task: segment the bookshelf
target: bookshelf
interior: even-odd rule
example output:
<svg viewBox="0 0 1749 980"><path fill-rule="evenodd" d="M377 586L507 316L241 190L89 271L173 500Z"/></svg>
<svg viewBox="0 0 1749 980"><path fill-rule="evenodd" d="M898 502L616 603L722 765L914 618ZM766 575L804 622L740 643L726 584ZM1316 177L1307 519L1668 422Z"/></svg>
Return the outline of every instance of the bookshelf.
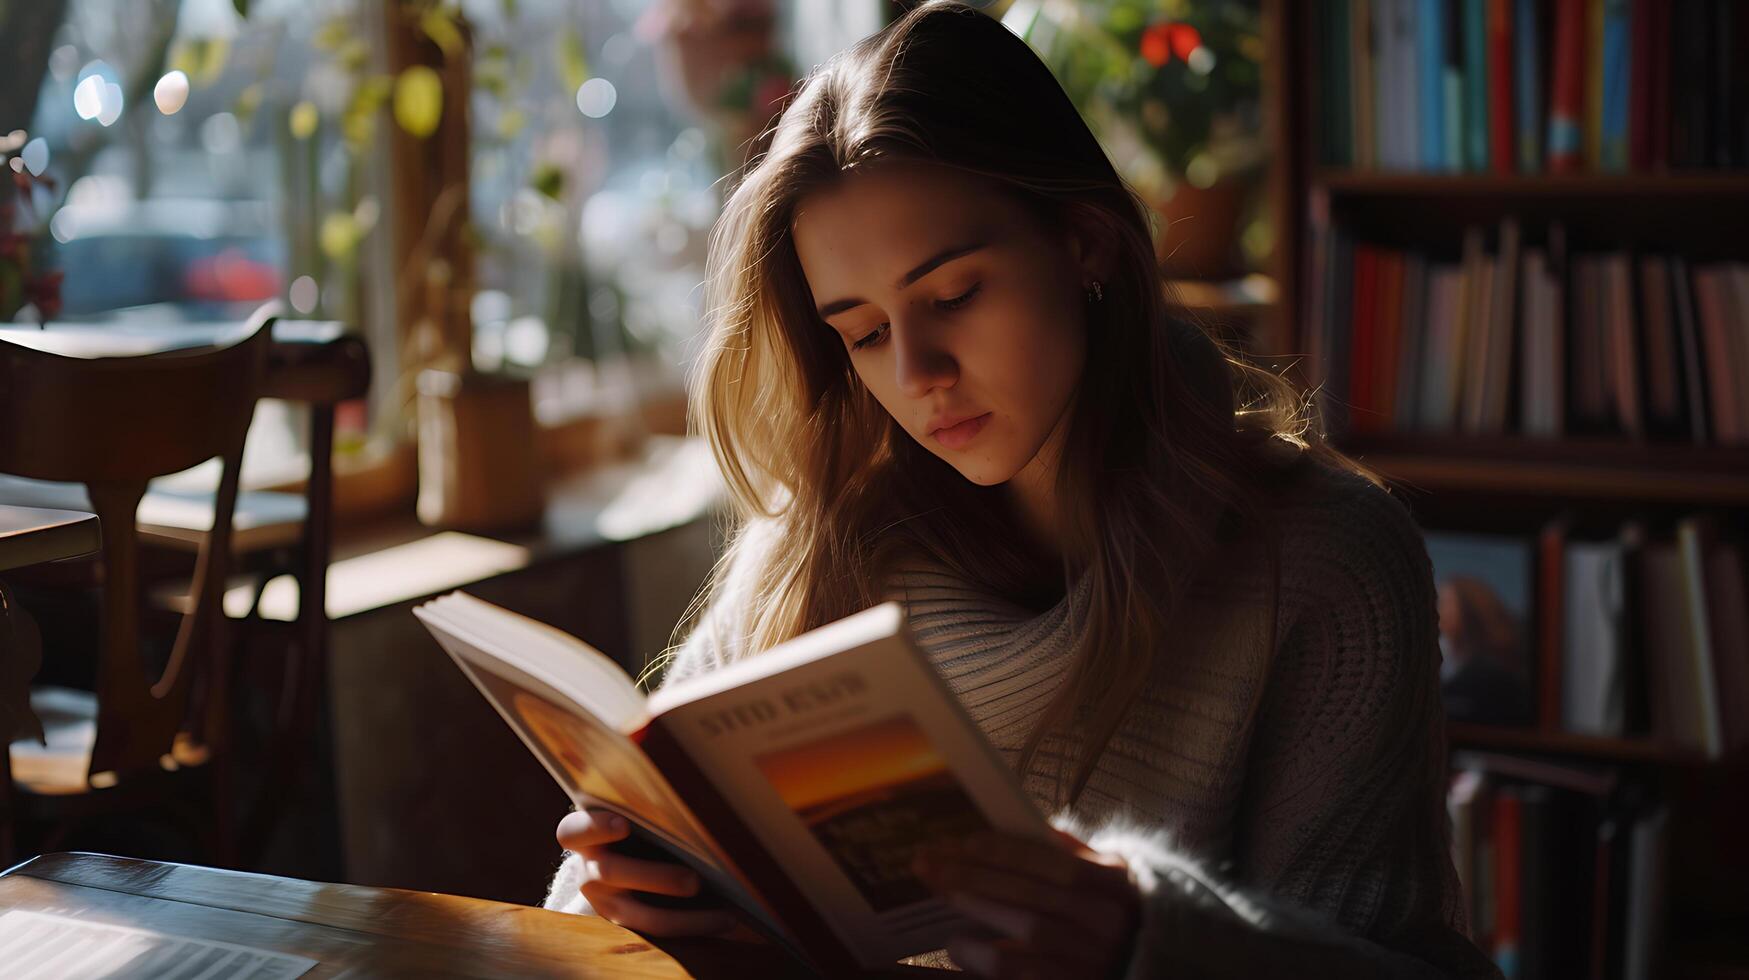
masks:
<svg viewBox="0 0 1749 980"><path fill-rule="evenodd" d="M1698 263L1749 263L1749 159L1736 158L1738 168L1646 166L1645 159L1619 173L1583 163L1576 172L1503 172L1493 163L1476 168L1336 165L1325 143L1333 131L1320 100L1341 90L1329 81L1329 50L1344 36L1322 20L1335 6L1388 8L1402 0L1264 0L1266 121L1276 154L1270 179L1276 246L1271 274L1278 288L1277 314L1257 346L1296 358L1295 379L1310 387L1327 379L1311 361L1330 350L1319 338L1319 231L1336 226L1367 246L1425 252L1431 262L1455 262L1467 231L1485 227L1490 253L1498 247L1494 230L1510 219L1523 231L1525 247L1554 251L1548 229L1555 225L1573 253L1677 254ZM1560 436L1468 431L1465 425L1430 432L1413 424L1338 431L1337 444L1387 479L1427 529L1529 536L1559 516L1593 528L1638 521L1662 535L1689 513L1719 513L1726 535L1741 543L1749 520L1749 442L1659 433L1618 434L1572 425ZM1615 737L1579 734L1536 724L1518 727L1452 721L1446 728L1449 748L1620 770L1651 786L1670 809L1663 945L1653 960L1650 976L1749 978L1749 849L1740 828L1749 824L1749 751L1739 749L1712 756L1686 743L1646 734ZM1545 30L1565 3L1595 12L1605 5L1587 0L1542 0ZM1656 3L1628 0L1634 16L1659 16ZM1749 107L1738 102L1730 112L1749 117Z"/></svg>

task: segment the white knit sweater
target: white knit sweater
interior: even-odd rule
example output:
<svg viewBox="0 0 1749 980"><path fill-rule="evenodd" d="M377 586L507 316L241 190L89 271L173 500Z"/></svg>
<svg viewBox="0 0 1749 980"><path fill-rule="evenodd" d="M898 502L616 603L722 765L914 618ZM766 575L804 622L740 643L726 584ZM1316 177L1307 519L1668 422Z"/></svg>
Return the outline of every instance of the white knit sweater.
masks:
<svg viewBox="0 0 1749 980"><path fill-rule="evenodd" d="M1499 975L1471 943L1443 824L1443 712L1439 698L1436 603L1429 562L1417 528L1402 504L1356 475L1303 461L1282 471L1295 486L1280 497L1281 556L1277 603L1261 563L1239 560L1221 569L1220 587L1193 591L1200 625L1162 652L1148 683L1103 754L1076 808L1055 818L1097 850L1124 856L1145 894L1144 917L1126 976L1442 977ZM896 582L918 640L995 747L1014 765L1033 723L1064 678L1073 648L1072 614L1088 600L1085 580L1043 613L1022 609L939 572L916 571ZM709 670L736 655L736 576L679 653L668 681ZM552 882L546 907L587 912L579 892L579 862L571 855ZM1049 740L1022 782L1043 806L1049 800L1056 755Z"/></svg>

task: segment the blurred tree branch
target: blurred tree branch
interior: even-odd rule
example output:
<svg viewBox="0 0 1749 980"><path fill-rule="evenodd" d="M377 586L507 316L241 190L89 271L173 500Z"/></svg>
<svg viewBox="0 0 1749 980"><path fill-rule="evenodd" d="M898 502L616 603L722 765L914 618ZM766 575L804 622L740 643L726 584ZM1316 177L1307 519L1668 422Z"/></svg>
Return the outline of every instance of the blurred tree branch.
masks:
<svg viewBox="0 0 1749 980"><path fill-rule="evenodd" d="M41 81L47 69L55 35L65 18L67 0L0 0L0 37L6 38L6 58L0 58L0 135L28 127L37 104Z"/></svg>

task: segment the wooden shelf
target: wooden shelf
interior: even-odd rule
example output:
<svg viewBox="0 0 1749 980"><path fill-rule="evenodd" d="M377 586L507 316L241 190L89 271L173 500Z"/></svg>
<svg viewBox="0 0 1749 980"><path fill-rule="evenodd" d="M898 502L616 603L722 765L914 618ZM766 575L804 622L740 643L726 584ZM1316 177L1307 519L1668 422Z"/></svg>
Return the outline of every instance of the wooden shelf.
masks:
<svg viewBox="0 0 1749 980"><path fill-rule="evenodd" d="M1749 447L1708 447L1581 438L1552 440L1517 437L1475 437L1405 434L1348 438L1341 447L1397 485L1412 490L1603 501L1641 501L1703 507L1749 507Z"/></svg>
<svg viewBox="0 0 1749 980"><path fill-rule="evenodd" d="M1655 741L1647 737L1608 737L1524 728L1459 723L1454 722L1447 725L1448 744L1453 749L1478 749L1513 752L1529 752L1578 757L1609 762L1699 766L1707 765L1709 761L1703 753L1688 747Z"/></svg>
<svg viewBox="0 0 1749 980"><path fill-rule="evenodd" d="M1583 199L1612 198L1749 198L1749 172L1734 171L1661 173L1536 175L1458 174L1346 170L1319 172L1312 185L1334 196L1414 197L1418 196L1499 198L1568 197Z"/></svg>

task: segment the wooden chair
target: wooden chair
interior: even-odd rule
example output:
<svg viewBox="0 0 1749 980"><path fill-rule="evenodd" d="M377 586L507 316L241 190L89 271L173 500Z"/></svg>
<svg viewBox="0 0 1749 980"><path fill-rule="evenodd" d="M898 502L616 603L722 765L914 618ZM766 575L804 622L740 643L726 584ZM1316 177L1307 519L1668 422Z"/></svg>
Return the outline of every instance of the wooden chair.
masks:
<svg viewBox="0 0 1749 980"><path fill-rule="evenodd" d="M60 755L71 764L46 765L20 742L0 760L0 776L12 783L15 816L53 828L42 845L51 851L69 829L95 814L163 808L198 821L204 844L221 864L231 861L225 761L229 677L222 607L241 456L268 354L269 322L258 319L219 346L139 356L83 358L50 354L0 340L0 472L38 479L84 483L102 527L102 622L95 699L64 691L44 691L38 713L73 739ZM148 480L216 458L223 462L211 529L197 556L192 601L161 671L144 662L140 626L142 606L136 512ZM205 781L213 806L205 815L187 805L190 779ZM30 756L31 772L15 781L11 772L13 755Z"/></svg>

